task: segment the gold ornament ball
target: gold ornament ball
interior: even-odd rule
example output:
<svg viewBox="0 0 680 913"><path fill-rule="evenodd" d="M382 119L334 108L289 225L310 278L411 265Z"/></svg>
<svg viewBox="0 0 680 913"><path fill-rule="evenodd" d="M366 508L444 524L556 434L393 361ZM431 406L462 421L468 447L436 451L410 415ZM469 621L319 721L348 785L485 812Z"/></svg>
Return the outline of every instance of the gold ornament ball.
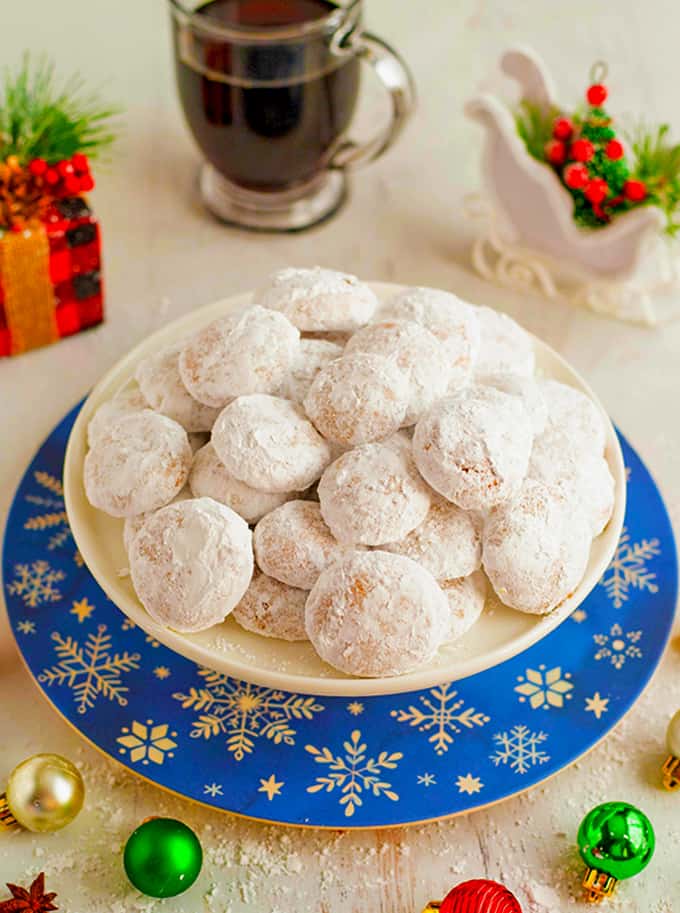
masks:
<svg viewBox="0 0 680 913"><path fill-rule="evenodd" d="M84 804L85 788L80 772L70 761L56 754L37 754L21 762L11 773L6 790L6 799L10 812L21 826L33 832L47 832L59 830L75 819Z"/></svg>

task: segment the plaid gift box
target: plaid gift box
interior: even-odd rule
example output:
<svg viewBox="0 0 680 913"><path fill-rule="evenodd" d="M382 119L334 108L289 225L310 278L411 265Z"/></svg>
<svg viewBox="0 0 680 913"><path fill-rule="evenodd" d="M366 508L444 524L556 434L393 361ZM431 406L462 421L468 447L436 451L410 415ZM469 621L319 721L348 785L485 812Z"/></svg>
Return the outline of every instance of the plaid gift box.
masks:
<svg viewBox="0 0 680 913"><path fill-rule="evenodd" d="M20 231L7 231L0 238L0 356L15 355L32 348L48 344L98 324L103 320L103 295L101 273L101 251L99 226L83 197L67 197L55 201L49 208L43 219Z"/></svg>

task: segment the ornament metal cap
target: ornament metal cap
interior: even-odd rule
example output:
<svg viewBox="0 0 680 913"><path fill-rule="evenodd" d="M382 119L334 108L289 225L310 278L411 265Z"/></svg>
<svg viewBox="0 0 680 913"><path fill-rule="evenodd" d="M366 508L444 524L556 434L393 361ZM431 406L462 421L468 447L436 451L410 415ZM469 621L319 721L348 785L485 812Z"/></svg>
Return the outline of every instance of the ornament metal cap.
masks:
<svg viewBox="0 0 680 913"><path fill-rule="evenodd" d="M674 791L680 789L680 758L670 755L666 759L662 767L663 783L664 787L670 791Z"/></svg>
<svg viewBox="0 0 680 913"><path fill-rule="evenodd" d="M617 879L610 875L595 868L588 867L582 883L585 893L585 899L591 903L599 903L606 898L613 895L617 882Z"/></svg>
<svg viewBox="0 0 680 913"><path fill-rule="evenodd" d="M423 913L437 913L441 908L441 901L430 901L427 905L423 911Z"/></svg>

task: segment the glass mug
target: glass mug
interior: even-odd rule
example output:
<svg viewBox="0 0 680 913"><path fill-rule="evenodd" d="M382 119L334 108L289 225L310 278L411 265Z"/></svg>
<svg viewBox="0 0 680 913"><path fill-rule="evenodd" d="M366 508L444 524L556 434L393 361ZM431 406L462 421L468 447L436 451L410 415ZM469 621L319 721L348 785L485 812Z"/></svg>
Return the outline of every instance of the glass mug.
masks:
<svg viewBox="0 0 680 913"><path fill-rule="evenodd" d="M169 0L172 14L175 61L179 93L186 120L206 160L201 170L200 189L205 205L218 219L245 227L280 231L301 230L333 215L346 197L347 171L376 159L394 143L414 108L415 95L412 77L402 59L382 41L362 30L362 0ZM370 63L392 98L390 123L363 144L347 138L358 99L361 61Z"/></svg>

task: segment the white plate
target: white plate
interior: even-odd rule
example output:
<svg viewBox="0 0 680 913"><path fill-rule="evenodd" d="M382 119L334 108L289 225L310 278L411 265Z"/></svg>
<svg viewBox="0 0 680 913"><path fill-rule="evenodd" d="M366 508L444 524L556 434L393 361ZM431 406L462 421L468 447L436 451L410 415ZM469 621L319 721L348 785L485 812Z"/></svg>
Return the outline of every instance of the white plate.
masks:
<svg viewBox="0 0 680 913"><path fill-rule="evenodd" d="M136 347L103 377L86 401L74 425L66 451L64 473L65 501L70 524L83 560L103 590L126 615L157 640L178 653L202 665L240 679L277 689L322 695L366 696L416 690L467 677L504 661L531 646L559 625L588 595L613 557L621 531L625 509L625 472L617 436L599 401L581 378L556 352L535 338L537 372L580 389L596 403L606 421L606 457L615 480L615 505L613 517L603 534L594 541L586 574L573 595L547 617L520 613L489 599L479 622L459 641L443 650L426 666L403 676L375 679L350 678L323 663L309 643L291 643L262 637L244 630L232 619L198 634L181 634L159 625L148 615L136 597L129 577L119 573L128 566L122 539L122 522L92 508L85 497L82 468L87 448L87 426L95 410L133 377L136 364L147 355L185 336L219 316L247 305L251 295L241 295L208 305L163 328ZM398 286L373 282L372 287L382 299L398 290Z"/></svg>

